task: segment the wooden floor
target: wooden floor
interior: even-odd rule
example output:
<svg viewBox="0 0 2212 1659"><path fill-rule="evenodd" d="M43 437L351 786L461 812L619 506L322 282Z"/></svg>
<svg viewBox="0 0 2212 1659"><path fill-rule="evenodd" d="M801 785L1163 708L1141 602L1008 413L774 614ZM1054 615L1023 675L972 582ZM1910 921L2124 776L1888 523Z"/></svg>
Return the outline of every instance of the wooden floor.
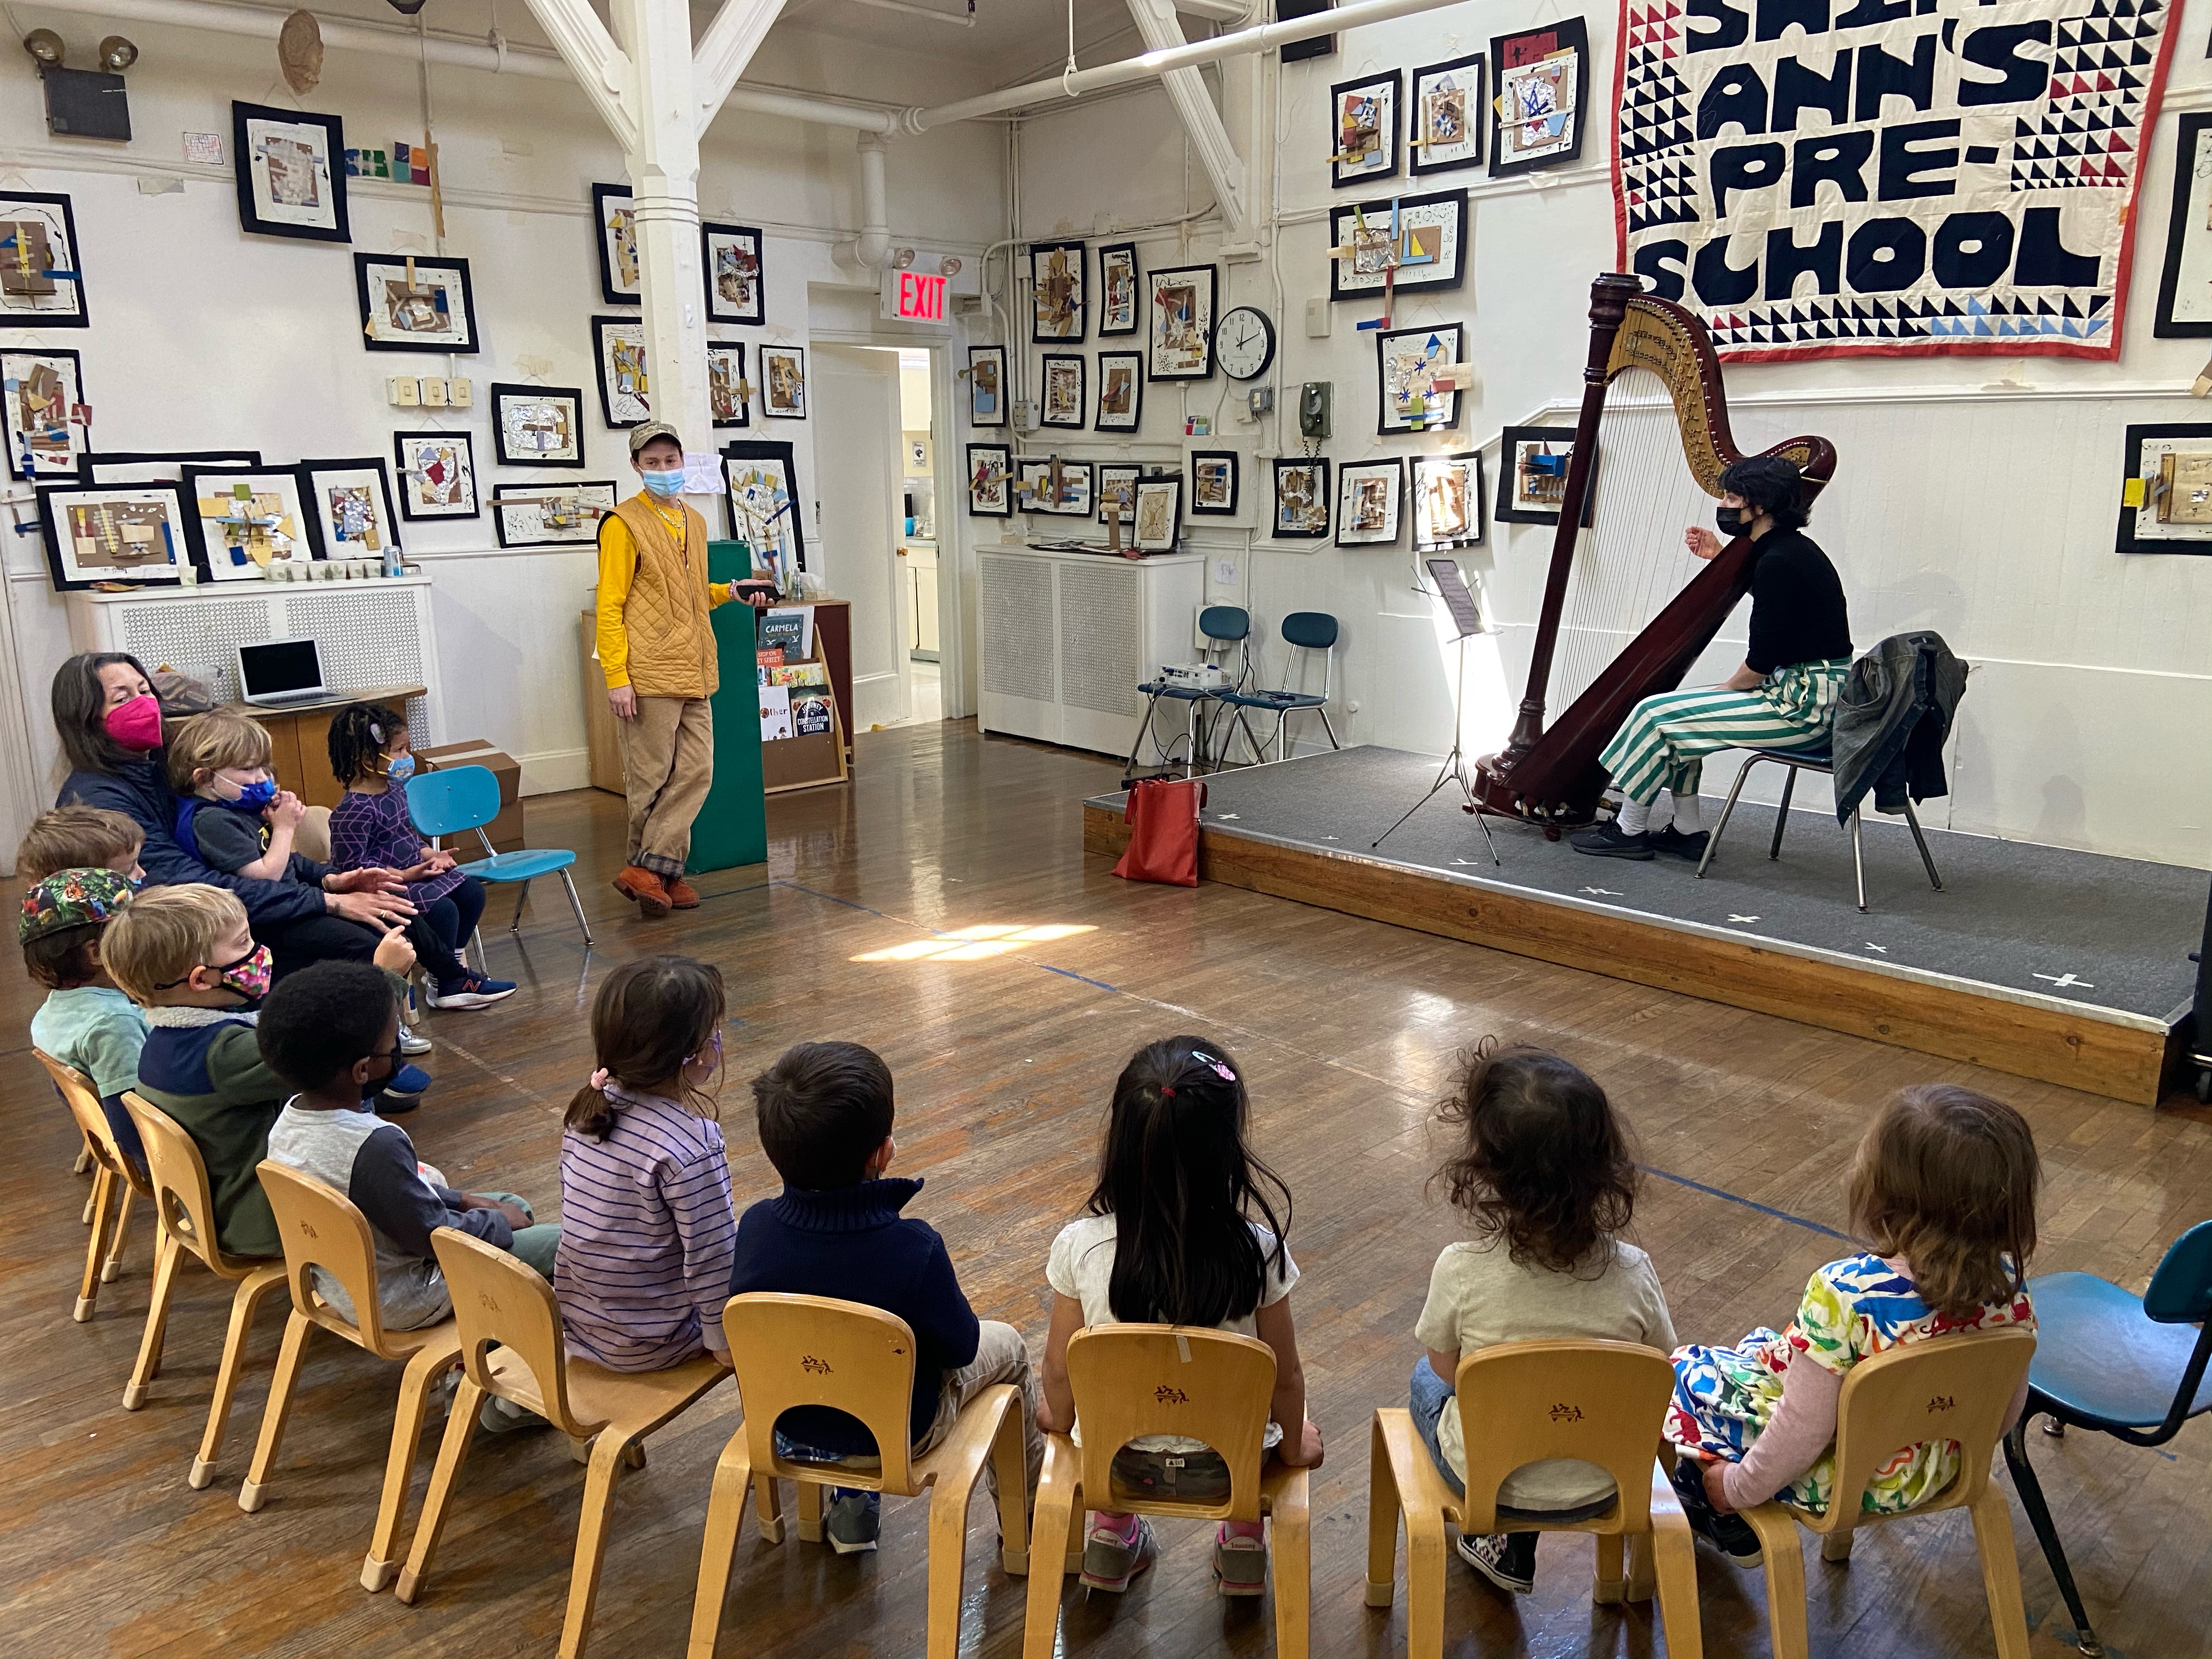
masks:
<svg viewBox="0 0 2212 1659"><path fill-rule="evenodd" d="M1840 1173L1861 1127L1889 1090L1931 1077L1965 1080L2013 1099L2034 1121L2048 1174L2039 1269L2087 1268L2139 1288L2167 1240L2212 1212L2212 1115L2147 1109L1236 889L1131 887L1081 850L1081 799L1113 783L1112 764L948 725L861 734L855 785L772 800L770 865L705 878L702 910L648 927L605 885L621 860L619 802L590 792L530 803L533 842L575 848L599 946L589 960L556 893L532 906L518 952L493 902L494 964L526 988L496 1011L428 1017L437 1089L406 1124L423 1155L464 1184L510 1188L555 1208L559 1111L592 1066L584 1015L598 976L631 953L677 948L719 962L732 991L724 1120L741 1205L775 1189L750 1126L744 1079L792 1041L841 1036L878 1048L898 1079L900 1172L928 1177L912 1210L943 1231L976 1309L1042 1338L1047 1245L1082 1201L1114 1073L1140 1041L1193 1030L1224 1042L1253 1083L1259 1144L1297 1195L1290 1243L1305 1275L1292 1303L1328 1461L1314 1486L1315 1655L1402 1653L1404 1617L1362 1606L1368 1413L1403 1400L1415 1316L1454 1217L1424 1190L1433 1158L1425 1120L1458 1047L1489 1032L1557 1046L1598 1076L1632 1119L1651 1177L1637 1218L1685 1340L1722 1340L1788 1317L1810 1269L1842 1251ZM547 1656L557 1640L582 1474L556 1437L520 1433L478 1449L420 1606L358 1589L398 1376L334 1340L313 1348L267 1508L247 1516L234 1504L281 1324L267 1314L216 1485L185 1486L229 1297L203 1272L183 1278L162 1376L139 1413L118 1407L147 1301L146 1229L87 1326L69 1320L84 1242L67 1119L27 1054L33 988L15 978L0 993L0 1106L13 1144L0 1173L1 1630L9 1659L64 1656ZM2033 1447L2102 1636L2130 1659L2212 1656L2212 1430L2202 1419L2163 1453L2083 1436ZM921 1655L925 1565L921 1505L892 1504L876 1557L743 1538L720 1652L734 1656ZM1968 1527L1956 1514L1870 1531L1847 1567L1808 1562L1814 1650L1863 1658L1993 1653ZM650 1468L622 1487L596 1630L602 1655L668 1656L682 1651L711 1466L737 1418L728 1388L652 1443ZM1270 1650L1267 1606L1216 1600L1199 1528L1169 1526L1161 1565L1124 1599L1066 1597L1066 1653L1167 1658ZM1593 1608L1588 1542L1547 1538L1535 1595L1509 1601L1454 1565L1448 1624L1455 1654L1649 1654L1662 1649L1650 1607ZM974 1510L964 1650L1011 1659L1022 1638L1022 1586L986 1564L991 1522ZM1765 1653L1761 1582L1699 1552L1708 1653ZM2015 1510L2035 1652L2059 1654L2067 1615ZM1082 929L1023 943L975 931Z"/></svg>

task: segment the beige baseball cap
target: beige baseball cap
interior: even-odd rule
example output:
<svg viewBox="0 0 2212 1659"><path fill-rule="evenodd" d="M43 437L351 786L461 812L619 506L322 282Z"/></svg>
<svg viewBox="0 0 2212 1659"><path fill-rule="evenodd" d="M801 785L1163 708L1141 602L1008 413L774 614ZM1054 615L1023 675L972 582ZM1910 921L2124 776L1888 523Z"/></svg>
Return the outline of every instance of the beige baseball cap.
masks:
<svg viewBox="0 0 2212 1659"><path fill-rule="evenodd" d="M680 436L673 426L666 422L649 422L631 428L629 437L629 451L634 459L647 444L657 439L665 439L677 443L680 450L683 447Z"/></svg>

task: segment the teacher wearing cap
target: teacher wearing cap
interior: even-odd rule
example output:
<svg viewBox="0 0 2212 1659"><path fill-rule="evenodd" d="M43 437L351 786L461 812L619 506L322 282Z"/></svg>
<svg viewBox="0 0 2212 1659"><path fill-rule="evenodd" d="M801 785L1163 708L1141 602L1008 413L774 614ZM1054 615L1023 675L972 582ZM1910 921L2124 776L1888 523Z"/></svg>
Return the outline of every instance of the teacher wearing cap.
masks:
<svg viewBox="0 0 2212 1659"><path fill-rule="evenodd" d="M695 818L713 781L713 738L710 697L719 687L718 649L708 612L738 595L733 585L708 580L708 527L702 515L681 499L685 474L684 447L676 429L665 422L647 422L630 430L629 449L643 488L601 518L596 640L625 769L628 820L626 866L612 884L650 920L700 905L699 894L683 878Z"/></svg>

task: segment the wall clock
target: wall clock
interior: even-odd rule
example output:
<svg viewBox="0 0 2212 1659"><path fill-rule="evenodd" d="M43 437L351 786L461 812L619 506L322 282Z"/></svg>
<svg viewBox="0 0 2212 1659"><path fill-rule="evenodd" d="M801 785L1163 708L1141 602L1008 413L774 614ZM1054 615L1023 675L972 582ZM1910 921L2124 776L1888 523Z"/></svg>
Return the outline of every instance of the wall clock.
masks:
<svg viewBox="0 0 2212 1659"><path fill-rule="evenodd" d="M1273 362L1276 348L1275 329L1265 313L1249 306L1239 306L1224 313L1217 325L1214 343L1217 362L1229 378L1237 380L1251 380L1265 372Z"/></svg>

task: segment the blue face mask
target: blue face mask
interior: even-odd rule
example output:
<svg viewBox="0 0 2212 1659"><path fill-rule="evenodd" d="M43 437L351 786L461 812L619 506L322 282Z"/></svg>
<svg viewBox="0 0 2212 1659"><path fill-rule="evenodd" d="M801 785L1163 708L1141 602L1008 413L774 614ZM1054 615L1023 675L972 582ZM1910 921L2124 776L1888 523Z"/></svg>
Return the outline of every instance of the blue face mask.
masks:
<svg viewBox="0 0 2212 1659"><path fill-rule="evenodd" d="M393 781L402 781L412 776L416 769L416 763L411 754L405 754L388 761L386 769L387 778Z"/></svg>
<svg viewBox="0 0 2212 1659"><path fill-rule="evenodd" d="M644 487L647 492L662 500L672 500L680 495L686 474L682 468L668 470L644 470L641 474Z"/></svg>
<svg viewBox="0 0 2212 1659"><path fill-rule="evenodd" d="M278 792L278 787L273 780L263 779L252 783L240 786L238 796L222 804L243 811L258 812L271 805Z"/></svg>

